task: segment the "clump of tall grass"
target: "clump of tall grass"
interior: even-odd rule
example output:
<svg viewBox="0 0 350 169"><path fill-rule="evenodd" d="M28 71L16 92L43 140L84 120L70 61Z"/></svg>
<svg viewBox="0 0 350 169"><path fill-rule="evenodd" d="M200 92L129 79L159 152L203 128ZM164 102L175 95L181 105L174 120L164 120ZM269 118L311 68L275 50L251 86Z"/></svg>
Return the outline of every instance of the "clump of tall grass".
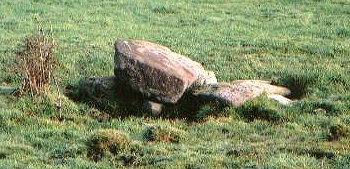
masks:
<svg viewBox="0 0 350 169"><path fill-rule="evenodd" d="M348 130L347 126L343 124L336 124L329 127L329 134L327 136L328 141L335 141L347 136L349 131Z"/></svg>
<svg viewBox="0 0 350 169"><path fill-rule="evenodd" d="M54 51L56 44L53 38L45 34L42 27L39 27L38 32L30 36L26 37L24 41L24 45L20 51L17 54L19 62L17 67L24 77L19 92L21 94L28 92L32 95L38 94L42 92L47 92L49 88L50 83L53 78L53 71L55 67L55 60Z"/></svg>

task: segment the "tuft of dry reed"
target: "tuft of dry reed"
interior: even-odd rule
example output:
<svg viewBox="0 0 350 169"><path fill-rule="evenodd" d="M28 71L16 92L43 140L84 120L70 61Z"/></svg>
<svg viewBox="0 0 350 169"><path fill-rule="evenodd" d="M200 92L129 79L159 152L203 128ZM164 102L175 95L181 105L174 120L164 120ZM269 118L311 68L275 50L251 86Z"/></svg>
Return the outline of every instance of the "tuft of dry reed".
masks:
<svg viewBox="0 0 350 169"><path fill-rule="evenodd" d="M26 92L30 92L33 95L39 94L39 93L48 91L50 82L53 78L53 72L55 65L54 48L55 50L56 45L53 38L46 36L42 28L39 28L38 33L27 37L25 40L24 48L16 54L19 58L19 65L18 67L24 76L23 80L22 85L19 91L21 95Z"/></svg>

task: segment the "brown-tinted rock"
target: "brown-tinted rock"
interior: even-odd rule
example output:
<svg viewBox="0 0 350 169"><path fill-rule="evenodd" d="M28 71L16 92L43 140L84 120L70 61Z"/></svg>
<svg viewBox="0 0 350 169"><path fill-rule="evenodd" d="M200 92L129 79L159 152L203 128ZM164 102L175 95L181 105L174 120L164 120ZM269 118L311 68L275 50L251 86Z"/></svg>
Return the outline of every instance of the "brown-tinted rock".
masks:
<svg viewBox="0 0 350 169"><path fill-rule="evenodd" d="M242 104L247 101L257 97L263 94L263 93L267 94L271 98L282 103L282 104L286 104L290 103L289 99L282 97L290 94L292 92L288 88L272 85L268 81L254 80L237 80L239 81L234 81L230 83L220 83L213 85L209 85L198 90L194 92L194 95L198 97L203 100L209 100L215 101L224 106L231 105L238 105Z"/></svg>
<svg viewBox="0 0 350 169"><path fill-rule="evenodd" d="M145 101L143 105L145 107L143 107L145 111L152 114L153 115L160 115L160 114L162 110L163 105L162 104L150 101Z"/></svg>
<svg viewBox="0 0 350 169"><path fill-rule="evenodd" d="M206 71L200 64L182 55L173 52L168 48L151 42L136 40L121 40L116 42L115 47L115 65L114 72L116 77L126 84L131 86L135 90L141 93L146 97L162 103L176 103L187 89L194 86L200 86L206 84L216 83L215 73Z"/></svg>

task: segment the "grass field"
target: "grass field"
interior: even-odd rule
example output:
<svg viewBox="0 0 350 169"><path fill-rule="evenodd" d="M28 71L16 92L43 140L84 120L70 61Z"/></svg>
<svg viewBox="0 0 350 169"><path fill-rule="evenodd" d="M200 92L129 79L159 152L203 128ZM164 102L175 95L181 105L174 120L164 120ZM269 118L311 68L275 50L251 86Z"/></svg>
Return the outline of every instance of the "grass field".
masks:
<svg viewBox="0 0 350 169"><path fill-rule="evenodd" d="M123 118L108 118L108 114L84 103L77 103L64 96L62 114L58 113L55 104L58 93L52 88L51 94L33 99L28 95L18 97L6 94L4 87L0 87L0 168L120 168L124 167L145 168L320 168L350 168L350 12L350 2L346 0L271 0L267 1L253 0L242 1L236 0L180 0L171 2L163 0L99 0L0 0L0 86L19 86L21 82L21 74L15 73L16 53L26 37L36 31L39 21L56 41L58 46L55 52L58 64L55 74L62 89L66 86L76 84L81 78L89 76L107 76L113 74L113 45L116 40L121 38L149 40L166 46L203 64L206 69L216 72L219 81L230 81L240 79L257 79L270 80L299 91L296 96L298 100L290 106L284 107L269 101L263 97L254 100L239 107L233 107L220 112L212 112L210 107L204 107L198 114L200 120L193 122L182 119L170 119L148 115Z"/></svg>

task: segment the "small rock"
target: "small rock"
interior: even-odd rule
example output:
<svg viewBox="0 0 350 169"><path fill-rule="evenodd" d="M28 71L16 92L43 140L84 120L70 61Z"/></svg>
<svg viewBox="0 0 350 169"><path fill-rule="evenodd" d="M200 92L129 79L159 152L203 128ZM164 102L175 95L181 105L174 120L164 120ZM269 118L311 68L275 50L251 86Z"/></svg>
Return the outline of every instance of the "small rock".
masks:
<svg viewBox="0 0 350 169"><path fill-rule="evenodd" d="M281 95L273 94L269 95L268 94L268 98L269 98L275 101L276 101L281 104L284 105L290 105L293 101Z"/></svg>
<svg viewBox="0 0 350 169"><path fill-rule="evenodd" d="M145 101L143 107L144 105L144 110L147 112L151 113L153 115L160 115L160 114L162 110L162 104L150 101Z"/></svg>
<svg viewBox="0 0 350 169"><path fill-rule="evenodd" d="M168 48L151 42L136 40L120 40L115 43L115 62L114 73L117 78L129 85L135 90L140 92L146 97L152 100L156 100L162 103L176 103L187 89L194 86L200 86L206 84L210 84L218 82L213 72L209 72L204 69L201 64L179 54L173 52Z"/></svg>
<svg viewBox="0 0 350 169"><path fill-rule="evenodd" d="M328 111L322 108L316 108L318 109L314 109L313 112L314 113L316 114L321 113L325 113Z"/></svg>
<svg viewBox="0 0 350 169"><path fill-rule="evenodd" d="M7 86L0 86L0 94L2 94L6 95L10 94L14 92L18 89L17 87Z"/></svg>

